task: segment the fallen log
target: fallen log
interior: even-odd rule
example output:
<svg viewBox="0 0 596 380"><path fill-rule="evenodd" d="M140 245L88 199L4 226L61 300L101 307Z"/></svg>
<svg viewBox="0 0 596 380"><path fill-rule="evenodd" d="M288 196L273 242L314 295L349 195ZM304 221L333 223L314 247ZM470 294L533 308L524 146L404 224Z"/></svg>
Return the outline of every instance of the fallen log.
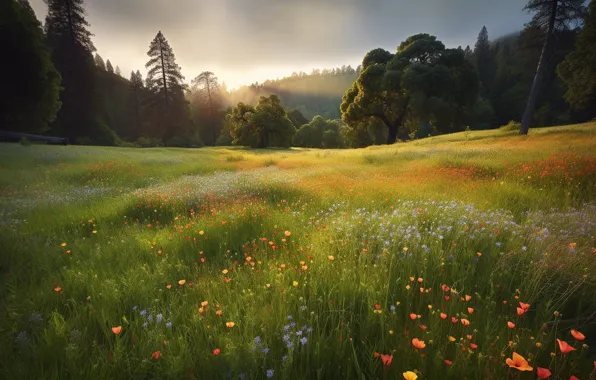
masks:
<svg viewBox="0 0 596 380"><path fill-rule="evenodd" d="M48 136L29 134L7 131L0 130L0 142L19 142L24 139L26 139L32 142L44 142L48 144L59 145L68 145L69 143L68 138L64 138Z"/></svg>

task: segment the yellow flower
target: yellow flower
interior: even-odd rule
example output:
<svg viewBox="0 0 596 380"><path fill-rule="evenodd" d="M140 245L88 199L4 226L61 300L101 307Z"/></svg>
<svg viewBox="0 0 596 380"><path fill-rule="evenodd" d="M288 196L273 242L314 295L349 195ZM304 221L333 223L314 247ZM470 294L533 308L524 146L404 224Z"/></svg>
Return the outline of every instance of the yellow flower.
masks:
<svg viewBox="0 0 596 380"><path fill-rule="evenodd" d="M268 283L266 284L266 288L270 288L271 285Z"/></svg>
<svg viewBox="0 0 596 380"><path fill-rule="evenodd" d="M199 230L199 235L202 235L200 236L204 235L204 231L202 229L200 232Z"/></svg>
<svg viewBox="0 0 596 380"><path fill-rule="evenodd" d="M389 330L389 334L391 335L395 332L393 330Z"/></svg>
<svg viewBox="0 0 596 380"><path fill-rule="evenodd" d="M411 288L410 285L406 285L406 289L409 290Z"/></svg>
<svg viewBox="0 0 596 380"><path fill-rule="evenodd" d="M403 373L403 376L405 380L415 380L419 377L415 373L411 371L408 371Z"/></svg>
<svg viewBox="0 0 596 380"><path fill-rule="evenodd" d="M328 257L329 262L330 261L334 261L335 260L334 256L330 255Z"/></svg>
<svg viewBox="0 0 596 380"><path fill-rule="evenodd" d="M178 283L181 287L182 286L186 283L186 280L182 279L183 280L179 280Z"/></svg>
<svg viewBox="0 0 596 380"><path fill-rule="evenodd" d="M291 232L290 231L286 231L285 230L284 235L287 237L291 236Z"/></svg>
<svg viewBox="0 0 596 380"><path fill-rule="evenodd" d="M295 287L296 287L300 284L296 281L293 281L292 285Z"/></svg>
<svg viewBox="0 0 596 380"><path fill-rule="evenodd" d="M433 308L432 305L429 304L427 307L429 308L427 309L432 309Z"/></svg>
<svg viewBox="0 0 596 380"><path fill-rule="evenodd" d="M93 230L92 233L95 234L98 232L95 230Z"/></svg>
<svg viewBox="0 0 596 380"><path fill-rule="evenodd" d="M228 271L229 270L225 269L223 270L222 271L222 272L224 275L228 273Z"/></svg>
<svg viewBox="0 0 596 380"><path fill-rule="evenodd" d="M233 322L226 322L226 327L231 328L233 328L235 325L235 323Z"/></svg>
<svg viewBox="0 0 596 380"><path fill-rule="evenodd" d="M64 242L61 244L61 247L65 247L67 244L68 243Z"/></svg>
<svg viewBox="0 0 596 380"><path fill-rule="evenodd" d="M452 342L456 341L456 338L452 337L454 336L449 336L449 338L448 338L450 342Z"/></svg>

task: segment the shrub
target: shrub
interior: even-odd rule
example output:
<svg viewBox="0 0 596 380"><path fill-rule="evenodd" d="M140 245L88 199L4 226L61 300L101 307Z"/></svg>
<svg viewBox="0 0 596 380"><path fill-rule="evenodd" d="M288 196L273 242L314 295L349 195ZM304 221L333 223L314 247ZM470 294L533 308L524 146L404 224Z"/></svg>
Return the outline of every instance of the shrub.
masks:
<svg viewBox="0 0 596 380"><path fill-rule="evenodd" d="M499 129L505 131L516 131L520 129L521 127L521 123L517 122L512 120L507 124L500 127Z"/></svg>
<svg viewBox="0 0 596 380"><path fill-rule="evenodd" d="M25 137L24 137L19 140L19 144L23 146L28 146L32 145L32 142L28 139Z"/></svg>

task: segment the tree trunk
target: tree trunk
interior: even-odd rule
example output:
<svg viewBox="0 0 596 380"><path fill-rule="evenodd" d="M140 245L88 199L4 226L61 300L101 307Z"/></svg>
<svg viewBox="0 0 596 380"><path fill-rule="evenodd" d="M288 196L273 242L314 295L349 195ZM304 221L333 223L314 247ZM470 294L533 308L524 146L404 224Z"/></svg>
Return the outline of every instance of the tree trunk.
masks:
<svg viewBox="0 0 596 380"><path fill-rule="evenodd" d="M553 33L557 10L558 0L552 0L552 4L548 27L546 40L543 46L541 54L526 107L522 119L520 131L520 135L527 135L529 131L530 125L538 98L539 90L547 63L547 53L552 39Z"/></svg>
<svg viewBox="0 0 596 380"><path fill-rule="evenodd" d="M409 100L406 100L402 109L402 112L400 112L399 117L396 119L394 123L386 123L389 129L387 144L388 145L392 144L396 142L398 132L398 128L402 125L404 120L405 120L406 113L409 102Z"/></svg>

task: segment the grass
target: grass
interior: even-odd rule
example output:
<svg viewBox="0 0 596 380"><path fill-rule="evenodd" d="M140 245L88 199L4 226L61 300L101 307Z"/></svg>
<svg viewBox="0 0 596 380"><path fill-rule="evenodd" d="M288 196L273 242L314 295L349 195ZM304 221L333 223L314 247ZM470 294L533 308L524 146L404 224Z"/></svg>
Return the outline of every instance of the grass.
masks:
<svg viewBox="0 0 596 380"><path fill-rule="evenodd" d="M291 379L404 378L408 370L422 379L536 379L538 367L550 369L552 379L594 379L596 300L595 264L596 198L596 124L538 129L525 138L504 130L469 132L380 147L346 151L301 149L255 151L235 148L159 149L0 145L0 378L15 379L192 379L257 378ZM522 372L505 364L514 352L524 357L534 369ZM563 355L556 338L568 343L576 350ZM579 330L587 339L577 340L570 331ZM425 343L414 347L414 337Z"/></svg>

